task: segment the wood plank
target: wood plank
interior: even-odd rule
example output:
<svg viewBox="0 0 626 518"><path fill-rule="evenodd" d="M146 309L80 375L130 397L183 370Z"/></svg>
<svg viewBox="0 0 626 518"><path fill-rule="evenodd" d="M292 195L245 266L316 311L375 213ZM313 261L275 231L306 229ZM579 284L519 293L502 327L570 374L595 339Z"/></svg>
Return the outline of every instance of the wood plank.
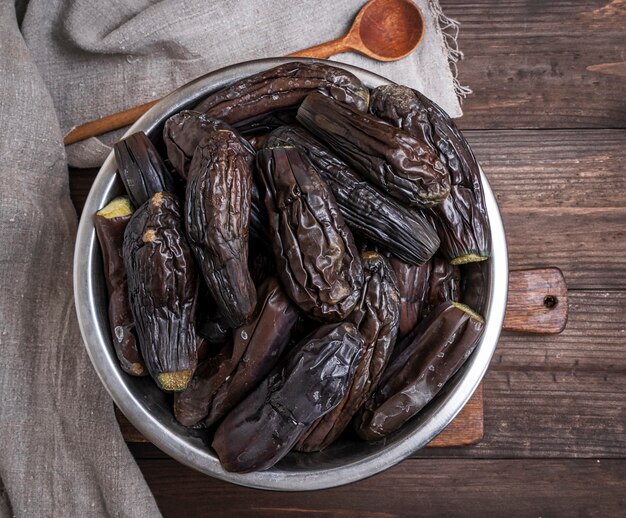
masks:
<svg viewBox="0 0 626 518"><path fill-rule="evenodd" d="M485 390L489 400L485 408L485 433L483 441L472 448L474 457L579 457L626 458L626 374L620 373L586 372L523 372L490 370L485 379Z"/></svg>
<svg viewBox="0 0 626 518"><path fill-rule="evenodd" d="M485 401L484 436L481 442L473 446L461 448L419 450L415 457L523 458L626 458L626 374L596 372L506 371L492 369L488 371L484 379Z"/></svg>
<svg viewBox="0 0 626 518"><path fill-rule="evenodd" d="M416 459L408 460L378 475L350 485L322 491L293 493L262 491L239 487L201 474L170 460L154 460L142 459L139 465L156 498L164 517L179 517L182 511L186 517L205 516L222 517L253 517L326 516L382 518L418 516L424 517L459 516L483 518L487 516L525 517L532 516L595 517L622 516L626 503L626 463L621 460L512 460Z"/></svg>
<svg viewBox="0 0 626 518"><path fill-rule="evenodd" d="M520 207L505 207L501 209L507 238L509 257L509 265L511 269L525 269L549 266L557 267L563 272L569 289L626 290L626 207L614 208L587 208L583 207L539 208L528 209L520 203Z"/></svg>
<svg viewBox="0 0 626 518"><path fill-rule="evenodd" d="M557 268L552 267L543 269L511 271L509 275L509 286L503 330L520 333L549 334L557 334L563 331L567 323L568 315L568 304L567 287L561 271Z"/></svg>
<svg viewBox="0 0 626 518"><path fill-rule="evenodd" d="M561 334L554 336L535 336L510 333L503 333L493 358L490 368L503 371L530 370L560 372L589 372L626 374L626 291L569 291L569 318L567 326Z"/></svg>
<svg viewBox="0 0 626 518"><path fill-rule="evenodd" d="M499 206L505 209L509 207L542 208L577 207L623 207L626 190L626 176L623 171L626 160L626 130L540 130L520 131L465 131L464 133L483 168L496 195Z"/></svg>
<svg viewBox="0 0 626 518"><path fill-rule="evenodd" d="M626 127L626 105L623 100L624 77L602 73L603 65L625 61L623 53L626 42L626 8L623 0L559 0L547 2L540 0L507 0L496 2L489 0L442 0L441 4L445 13L461 23L459 46L466 58L459 65L460 83L471 87L474 93L467 98L463 106L465 114L461 121L462 128L490 129L501 128L545 128Z"/></svg>

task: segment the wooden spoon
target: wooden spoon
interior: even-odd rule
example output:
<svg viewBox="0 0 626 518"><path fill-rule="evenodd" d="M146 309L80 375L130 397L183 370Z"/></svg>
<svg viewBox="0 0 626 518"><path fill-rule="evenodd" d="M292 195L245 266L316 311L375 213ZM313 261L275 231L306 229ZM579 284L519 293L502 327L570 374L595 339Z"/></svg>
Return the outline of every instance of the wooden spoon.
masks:
<svg viewBox="0 0 626 518"><path fill-rule="evenodd" d="M352 50L363 54L373 59L383 61L395 61L407 56L419 45L424 33L424 20L420 9L410 0L369 0L360 10L348 32L340 38L290 54L291 57L327 58L335 54ZM133 123L161 99L152 101L109 116L85 123L72 129L64 138L64 144L67 145L123 127Z"/></svg>

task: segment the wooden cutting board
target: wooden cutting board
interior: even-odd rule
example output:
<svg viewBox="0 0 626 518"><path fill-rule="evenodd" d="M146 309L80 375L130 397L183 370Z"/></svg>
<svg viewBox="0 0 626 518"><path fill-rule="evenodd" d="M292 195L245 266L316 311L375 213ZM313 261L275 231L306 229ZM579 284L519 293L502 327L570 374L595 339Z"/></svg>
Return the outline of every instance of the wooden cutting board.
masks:
<svg viewBox="0 0 626 518"><path fill-rule="evenodd" d="M512 271L509 276L509 293L503 330L512 332L553 334L560 333L566 325L568 315L567 288L561 271L557 268ZM483 384L482 382L459 414L435 439L429 443L427 447L445 447L473 445L483 438L484 425ZM125 417L116 407L116 416L126 442L149 442Z"/></svg>

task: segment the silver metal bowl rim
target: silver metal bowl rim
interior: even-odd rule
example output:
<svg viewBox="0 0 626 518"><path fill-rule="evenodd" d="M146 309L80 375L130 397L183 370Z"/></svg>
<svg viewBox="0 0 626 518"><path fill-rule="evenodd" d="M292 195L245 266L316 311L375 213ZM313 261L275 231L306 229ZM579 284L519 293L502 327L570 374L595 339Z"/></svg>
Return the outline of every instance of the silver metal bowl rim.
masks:
<svg viewBox="0 0 626 518"><path fill-rule="evenodd" d="M101 168L87 198L79 225L74 254L74 291L78 320L85 345L94 368L113 400L133 425L150 441L170 456L197 470L223 480L253 488L294 491L324 489L357 481L378 473L396 464L427 444L446 427L459 412L474 392L486 371L497 344L504 318L508 285L508 264L506 240L501 216L494 196L487 179L481 171L492 234L492 245L490 265L490 280L485 311L486 326L481 341L444 396L440 395L421 414L409 435L399 442L386 444L381 452L332 469L311 469L306 472L281 471L280 464L267 471L242 474L226 472L211 451L188 444L155 418L130 389L114 355L110 353L109 331L96 320L96 302L93 293L96 241L92 215L101 208L114 183L115 166L112 152ZM268 58L241 63L209 73L179 88L156 104L129 129L126 135L142 130L148 133L168 117L217 89L237 79L294 60L289 58ZM382 77L357 67L332 61L333 65L341 67L355 74L367 85L372 87L392 82Z"/></svg>

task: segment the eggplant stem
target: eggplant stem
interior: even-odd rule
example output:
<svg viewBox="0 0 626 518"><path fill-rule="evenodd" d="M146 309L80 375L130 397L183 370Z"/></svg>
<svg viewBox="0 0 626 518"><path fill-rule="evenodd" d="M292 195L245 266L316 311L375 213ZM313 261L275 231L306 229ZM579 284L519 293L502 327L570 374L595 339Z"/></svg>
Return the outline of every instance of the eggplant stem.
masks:
<svg viewBox="0 0 626 518"><path fill-rule="evenodd" d="M473 253L469 253L455 258L449 262L453 265L458 265L465 264L473 262L478 262L487 260L489 256L485 256Z"/></svg>
<svg viewBox="0 0 626 518"><path fill-rule="evenodd" d="M181 371L162 373L158 374L157 379L158 383L165 391L172 392L179 392L185 389L191 379L193 372L192 370L181 370Z"/></svg>

